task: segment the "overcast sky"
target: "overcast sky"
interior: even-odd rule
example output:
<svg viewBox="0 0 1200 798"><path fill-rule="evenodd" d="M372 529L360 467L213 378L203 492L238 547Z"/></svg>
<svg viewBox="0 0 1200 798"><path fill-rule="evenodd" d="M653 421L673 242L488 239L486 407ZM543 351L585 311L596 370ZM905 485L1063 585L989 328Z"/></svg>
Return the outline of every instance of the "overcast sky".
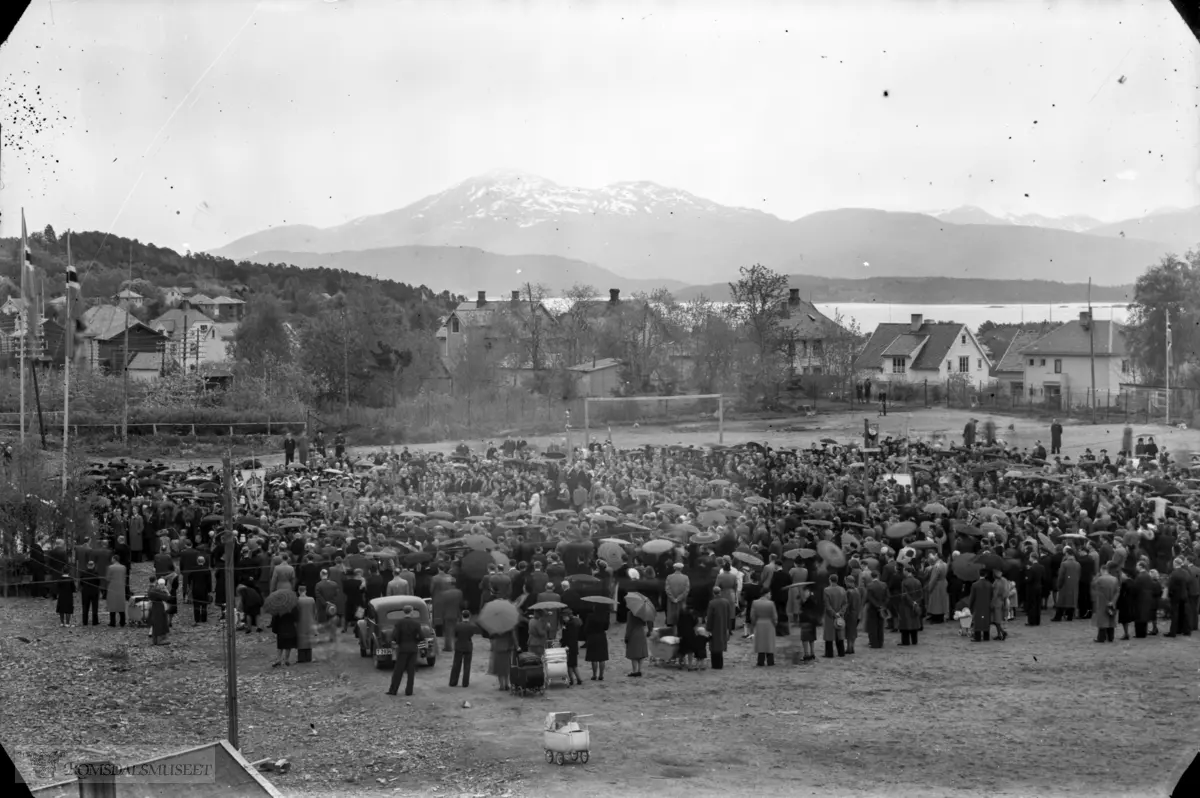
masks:
<svg viewBox="0 0 1200 798"><path fill-rule="evenodd" d="M596 187L620 180L652 180L726 204L759 208L789 220L817 210L850 206L923 211L973 204L994 212L1079 213L1114 220L1200 203L1199 48L1168 2L842 3L741 1L577 4L288 0L36 0L0 54L5 106L0 235L15 235L21 205L31 226L106 230L175 248L208 249L282 222L328 226L402 206L497 166L529 171L563 184Z"/></svg>

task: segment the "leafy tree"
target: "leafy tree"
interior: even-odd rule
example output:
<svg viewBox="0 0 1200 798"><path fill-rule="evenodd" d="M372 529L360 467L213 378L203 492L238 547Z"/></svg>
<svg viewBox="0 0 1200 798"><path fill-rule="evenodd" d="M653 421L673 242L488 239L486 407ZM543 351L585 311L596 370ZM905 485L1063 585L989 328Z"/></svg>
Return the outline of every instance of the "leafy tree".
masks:
<svg viewBox="0 0 1200 798"><path fill-rule="evenodd" d="M1137 279L1127 327L1128 343L1133 363L1138 371L1156 382L1162 382L1167 363L1165 342L1168 313L1173 337L1171 365L1172 372L1184 364L1196 364L1200 343L1200 250L1189 250L1183 259L1169 254Z"/></svg>
<svg viewBox="0 0 1200 798"><path fill-rule="evenodd" d="M740 278L729 285L733 302L733 313L746 338L748 359L746 371L747 380L743 388L760 397L764 404L773 403L787 370L786 354L782 346L782 307L787 298L787 277L759 264L740 268Z"/></svg>
<svg viewBox="0 0 1200 798"><path fill-rule="evenodd" d="M867 338L855 318L846 318L838 309L832 320L836 326L824 340L821 357L823 373L836 378L838 384L843 387L855 379L854 363L866 342Z"/></svg>
<svg viewBox="0 0 1200 798"><path fill-rule="evenodd" d="M736 383L738 344L738 334L733 316L719 308L703 295L683 306L683 318L682 322L689 344L686 351L692 363L691 381L701 393L710 393L720 392Z"/></svg>
<svg viewBox="0 0 1200 798"><path fill-rule="evenodd" d="M558 318L558 327L566 365L576 365L593 356L595 343L595 326L603 323L602 319L595 318L595 299L598 290L589 284L576 283L564 293L563 299L567 302L566 308Z"/></svg>
<svg viewBox="0 0 1200 798"><path fill-rule="evenodd" d="M233 338L233 357L237 360L245 360L252 364L259 364L269 357L278 362L290 362L293 356L291 336L281 304L272 296L254 298L247 306L246 313Z"/></svg>

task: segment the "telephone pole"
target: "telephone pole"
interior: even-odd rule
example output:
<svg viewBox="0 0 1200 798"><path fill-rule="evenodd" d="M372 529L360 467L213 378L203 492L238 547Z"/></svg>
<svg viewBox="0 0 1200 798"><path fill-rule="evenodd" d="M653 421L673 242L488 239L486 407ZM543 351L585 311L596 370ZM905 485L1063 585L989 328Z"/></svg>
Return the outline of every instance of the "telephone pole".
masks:
<svg viewBox="0 0 1200 798"><path fill-rule="evenodd" d="M1094 320L1091 299L1091 279L1089 276L1088 287L1088 324L1090 356L1091 384L1091 423L1095 425L1096 417L1096 375L1094 337Z"/></svg>
<svg viewBox="0 0 1200 798"><path fill-rule="evenodd" d="M225 574L225 616L228 725L227 739L234 748L239 748L238 737L237 671L236 652L235 572L234 564L237 548L233 519L233 473L231 455L227 453L223 458L223 469L224 549L223 553Z"/></svg>
<svg viewBox="0 0 1200 798"><path fill-rule="evenodd" d="M1164 310L1166 349L1166 356L1164 364L1165 390L1165 425L1170 426L1170 372L1172 356L1172 334L1169 307Z"/></svg>
<svg viewBox="0 0 1200 798"><path fill-rule="evenodd" d="M126 298L124 310L125 314L124 323L125 328L124 333L123 358L124 362L123 373L124 388L122 430L122 441L128 453L129 448L128 429L129 401L129 333L130 321L129 317L128 298ZM128 275L126 291L131 291L130 286L132 279L132 242L130 242L128 269Z"/></svg>

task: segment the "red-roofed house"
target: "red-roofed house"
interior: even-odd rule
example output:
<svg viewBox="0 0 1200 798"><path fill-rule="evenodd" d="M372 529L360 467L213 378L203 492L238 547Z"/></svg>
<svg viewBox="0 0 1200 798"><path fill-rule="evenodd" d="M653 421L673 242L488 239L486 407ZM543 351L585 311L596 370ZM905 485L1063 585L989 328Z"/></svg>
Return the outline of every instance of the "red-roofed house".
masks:
<svg viewBox="0 0 1200 798"><path fill-rule="evenodd" d="M987 353L967 326L956 322L926 322L921 314L913 314L909 323L880 323L855 362L855 371L869 374L874 382L922 382L943 383L948 379L956 376L969 380L973 385L988 379L991 363Z"/></svg>
<svg viewBox="0 0 1200 798"><path fill-rule="evenodd" d="M1120 390L1121 382L1135 382L1123 326L1113 321L1099 320L1089 325L1089 314L1084 310L1078 320L1064 324L1021 350L1024 366L1024 386L1030 397L1056 403L1062 395L1070 395L1072 404L1087 404L1092 383L1091 366L1093 345L1095 356L1095 388L1098 393Z"/></svg>

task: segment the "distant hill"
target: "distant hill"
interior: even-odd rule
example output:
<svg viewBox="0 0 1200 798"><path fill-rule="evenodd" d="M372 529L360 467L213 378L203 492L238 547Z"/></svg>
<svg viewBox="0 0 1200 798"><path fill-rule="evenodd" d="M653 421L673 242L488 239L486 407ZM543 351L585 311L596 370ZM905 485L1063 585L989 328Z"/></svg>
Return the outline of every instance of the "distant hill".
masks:
<svg viewBox="0 0 1200 798"><path fill-rule="evenodd" d="M1084 215L1071 215L1063 217L1049 217L1038 214L1009 214L995 215L975 206L962 206L949 211L937 212L929 214L942 221L957 224L1017 225L1062 230L1073 232L1088 232L1104 223L1097 219Z"/></svg>
<svg viewBox="0 0 1200 798"><path fill-rule="evenodd" d="M1058 279L1112 285L1124 283L1166 254L1161 244L1017 224L957 224L919 213L891 213L869 209L844 209L820 212L792 222L752 209L727 207L680 190L648 182L619 183L597 189L567 188L535 175L507 170L477 176L399 209L328 228L295 225L269 229L241 238L212 252L216 255L260 260L269 253L339 253L406 246L471 247L503 255L551 255L596 265L615 274L643 280L710 283L736 278L739 267L759 262L778 271L830 277L867 277L880 273L905 277L946 276L985 278L1040 279L1052 272Z"/></svg>
<svg viewBox="0 0 1200 798"><path fill-rule="evenodd" d="M616 288L627 294L663 287L673 290L684 287L684 283L667 280L641 280L618 276L609 270L581 261L546 255L499 255L470 247L442 247L408 246L322 254L309 252L267 251L254 256L251 261L261 263L286 263L304 268L325 267L412 284L435 283L438 289L472 297L482 289L490 296L505 296L527 282L544 284L554 293L564 292L576 284L590 285L606 295L609 289Z"/></svg>
<svg viewBox="0 0 1200 798"><path fill-rule="evenodd" d="M864 279L842 279L793 274L788 277L788 287L799 289L803 298L816 302L890 302L901 304L1028 304L1052 302L1082 302L1087 300L1087 285L1030 280L992 280L937 277L928 278L876 277ZM720 283L703 286L693 286L674 292L677 299L688 300L702 295L713 301L727 301L731 298L728 283ZM1092 300L1096 302L1131 302L1133 295L1133 285L1113 287L1093 285Z"/></svg>
<svg viewBox="0 0 1200 798"><path fill-rule="evenodd" d="M1092 235L1130 239L1138 239L1159 242L1164 248L1163 254L1171 252L1182 257L1188 250L1200 247L1200 205L1192 208L1158 211L1142 217L1100 226L1090 231Z"/></svg>

